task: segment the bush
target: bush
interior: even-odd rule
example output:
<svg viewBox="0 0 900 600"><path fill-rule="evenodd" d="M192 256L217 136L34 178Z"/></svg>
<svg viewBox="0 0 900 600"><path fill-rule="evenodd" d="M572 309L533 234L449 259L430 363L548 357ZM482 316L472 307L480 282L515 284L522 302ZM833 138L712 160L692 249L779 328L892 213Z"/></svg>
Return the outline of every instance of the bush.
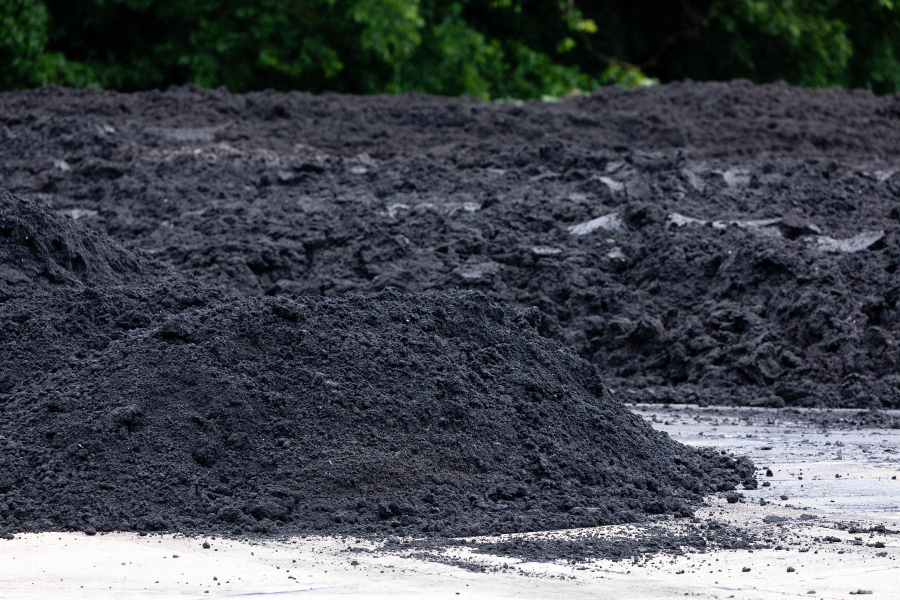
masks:
<svg viewBox="0 0 900 600"><path fill-rule="evenodd" d="M59 83L71 85L83 85L87 83L83 70L77 65L70 65L62 54L46 52L48 40L48 12L44 3L36 0L0 0L0 66L0 89L12 89L52 83Z"/></svg>
<svg viewBox="0 0 900 600"><path fill-rule="evenodd" d="M745 78L760 82L781 79L804 86L859 85L883 94L900 90L900 11L891 0L698 0L628 4L603 0L581 4L572 0L0 0L0 88L15 89L53 83L75 86L91 85L128 91L191 83L206 87L225 86L236 92L267 88L363 93L419 91L447 95L468 94L484 98L531 98L590 90L603 84L644 85L656 80Z"/></svg>

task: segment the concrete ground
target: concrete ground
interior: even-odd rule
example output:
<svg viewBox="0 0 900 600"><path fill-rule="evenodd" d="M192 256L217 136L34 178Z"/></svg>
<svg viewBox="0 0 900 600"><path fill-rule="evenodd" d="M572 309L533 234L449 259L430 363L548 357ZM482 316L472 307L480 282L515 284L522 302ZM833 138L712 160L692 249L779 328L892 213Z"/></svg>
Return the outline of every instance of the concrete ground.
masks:
<svg viewBox="0 0 900 600"><path fill-rule="evenodd" d="M438 598L666 598L679 597L755 599L794 597L846 598L859 592L871 592L873 598L900 598L900 430L832 428L806 424L780 412L638 406L636 410L674 438L691 445L713 445L750 456L762 469L759 479L771 485L744 492L745 502L731 505L716 497L697 512L775 540L775 550L719 550L674 557L663 554L642 562L601 560L584 563L527 563L456 550L443 556L489 567L492 572L479 572L420 557L380 551L374 544L329 538L311 538L261 543L165 536L59 534L55 533L20 535L10 541L0 541L0 598L129 598L289 596L347 596L369 598L421 597ZM639 526L603 528L608 536L634 535Z"/></svg>

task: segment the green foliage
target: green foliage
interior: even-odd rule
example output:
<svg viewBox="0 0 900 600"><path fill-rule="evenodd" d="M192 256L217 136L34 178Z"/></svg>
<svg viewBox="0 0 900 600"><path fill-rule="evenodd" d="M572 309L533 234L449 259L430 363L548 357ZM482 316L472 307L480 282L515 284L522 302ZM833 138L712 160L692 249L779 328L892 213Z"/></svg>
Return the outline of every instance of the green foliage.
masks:
<svg viewBox="0 0 900 600"><path fill-rule="evenodd" d="M783 76L803 86L819 87L832 84L839 80L852 52L852 45L847 37L844 22L830 16L829 3L816 0L721 0L713 5L706 22L707 28L723 28L732 40L721 60L729 62L749 76L765 80ZM775 56L783 56L783 61L774 60Z"/></svg>
<svg viewBox="0 0 900 600"><path fill-rule="evenodd" d="M47 16L46 7L41 3L24 0L0 0L0 64L7 65L0 73L0 84L7 88L30 84L37 81L38 62L43 53L47 40Z"/></svg>
<svg viewBox="0 0 900 600"><path fill-rule="evenodd" d="M589 54L617 57L664 81L688 78L699 80L722 80L746 78L756 82L783 80L793 84L812 87L842 86L867 88L879 93L900 92L900 4L892 0L684 0L680 2L658 3L652 11L643 6L639 9L608 0L597 0L581 18L592 17L598 25L598 32L589 43Z"/></svg>
<svg viewBox="0 0 900 600"><path fill-rule="evenodd" d="M225 86L236 92L267 88L364 93L399 93L408 91L487 98L543 98L589 91L602 84L649 85L659 80L748 78L760 82L782 79L795 84L818 87L837 85L865 87L880 93L900 91L900 5L891 0L683 0L679 2L625 3L609 0L259 0L0 0L0 89L15 89L51 83L74 86L92 85L125 91L192 83L205 87Z"/></svg>
<svg viewBox="0 0 900 600"><path fill-rule="evenodd" d="M61 54L46 52L48 34L47 30L48 14L45 4L37 0L0 0L0 89L14 89L51 83L62 83L72 85L84 85L91 82L84 70L75 65L70 65Z"/></svg>
<svg viewBox="0 0 900 600"><path fill-rule="evenodd" d="M846 25L847 31L853 50L847 69L840 83L848 87L857 87L869 89L880 94L900 92L900 3L890 0L857 0L836 4L841 19Z"/></svg>
<svg viewBox="0 0 900 600"><path fill-rule="evenodd" d="M708 26L712 28L724 28L730 35L729 51L734 60L743 67L745 76L757 81L784 79L803 86L820 87L839 85L866 88L881 93L900 92L900 8L891 0L743 0L733 1L718 0L710 12Z"/></svg>
<svg viewBox="0 0 900 600"><path fill-rule="evenodd" d="M473 0L449 2L429 0L0 0L23 8L4 22L5 54L18 62L1 73L0 85L8 89L51 83L74 85L93 84L112 89L134 90L188 83L209 87L225 86L234 91L268 88L366 93L419 91L447 95L467 94L479 97L537 97L589 90L617 78L600 68L584 69L559 59L555 49L562 40L540 35L533 39L515 34L518 26L540 29L541 23L523 12L521 2L498 0L489 5ZM572 13L551 2L547 5L553 31L590 31L591 21L571 18ZM620 81L628 84L635 76L624 71Z"/></svg>

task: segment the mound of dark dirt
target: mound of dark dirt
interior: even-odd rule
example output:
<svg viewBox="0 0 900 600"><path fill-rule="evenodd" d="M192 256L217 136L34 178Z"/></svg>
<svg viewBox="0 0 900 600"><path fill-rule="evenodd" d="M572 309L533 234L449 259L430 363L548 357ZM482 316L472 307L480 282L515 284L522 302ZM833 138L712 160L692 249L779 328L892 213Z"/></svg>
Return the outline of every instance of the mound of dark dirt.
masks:
<svg viewBox="0 0 900 600"><path fill-rule="evenodd" d="M3 219L18 224L3 248L33 281L43 281L50 266L67 275L63 258L79 252L94 285L85 285L88 276L53 276L60 284L1 302L3 328L0 409L0 529L8 531L79 530L162 530L201 533L422 533L448 535L540 530L641 520L652 514L687 515L705 493L756 485L749 461L685 447L651 428L612 396L592 366L535 330L537 310L518 311L473 292L410 296L391 291L338 298L236 298L167 276L129 285L136 273L169 272L151 260L30 203L8 196ZM39 251L23 254L29 243L19 231L34 231Z"/></svg>
<svg viewBox="0 0 900 600"><path fill-rule="evenodd" d="M237 295L292 294L336 295L394 288L411 292L471 289L524 309L535 305L543 312L539 330L596 364L620 397L627 400L864 408L900 406L900 303L900 184L897 98L853 92L730 83L686 83L631 90L605 88L588 97L521 105L416 96L378 97L264 93L240 95L186 88L132 95L51 89L0 95L0 177L6 186L149 251L202 281Z"/></svg>
<svg viewBox="0 0 900 600"><path fill-rule="evenodd" d="M0 299L29 293L55 285L86 287L135 283L149 283L158 278L177 278L172 268L152 259L140 250L130 249L102 234L77 225L72 219L59 216L34 203L15 196L4 189L0 189Z"/></svg>
<svg viewBox="0 0 900 600"><path fill-rule="evenodd" d="M149 326L171 311L201 304L222 294L213 289L187 281L168 266L149 257L145 252L129 248L101 233L77 224L70 218L54 214L43 207L0 189L0 393L18 393L20 387L72 360L82 359L86 352L100 350L129 330Z"/></svg>

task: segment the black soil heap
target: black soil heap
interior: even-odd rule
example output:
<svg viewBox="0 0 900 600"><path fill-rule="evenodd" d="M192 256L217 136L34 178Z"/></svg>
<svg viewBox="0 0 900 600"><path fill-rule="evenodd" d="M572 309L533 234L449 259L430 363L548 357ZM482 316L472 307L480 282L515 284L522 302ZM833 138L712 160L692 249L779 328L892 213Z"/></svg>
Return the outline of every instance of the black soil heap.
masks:
<svg viewBox="0 0 900 600"><path fill-rule="evenodd" d="M150 259L145 253L124 247L107 236L80 226L71 219L60 218L34 203L17 197L0 188L0 301L56 286L78 288L146 282L164 276L175 277L174 270Z"/></svg>
<svg viewBox="0 0 900 600"><path fill-rule="evenodd" d="M627 90L612 88L555 103L510 104L416 96L356 97L263 93L240 95L186 88L130 95L51 89L0 95L0 185L144 249L201 281L236 295L372 293L390 287L409 292L475 290L520 308L540 308L539 332L565 344L598 367L620 398L630 400L807 406L900 407L900 165L900 99L855 92L734 83L686 83Z"/></svg>
<svg viewBox="0 0 900 600"><path fill-rule="evenodd" d="M536 331L537 310L517 311L473 292L411 296L387 290L371 296L238 298L184 280L157 262L32 203L0 193L0 261L4 275L0 327L0 530L163 530L202 533L387 533L458 535L550 529L640 520L651 514L687 515L706 492L755 485L751 463L712 452L690 449L655 431L611 396L592 365Z"/></svg>

